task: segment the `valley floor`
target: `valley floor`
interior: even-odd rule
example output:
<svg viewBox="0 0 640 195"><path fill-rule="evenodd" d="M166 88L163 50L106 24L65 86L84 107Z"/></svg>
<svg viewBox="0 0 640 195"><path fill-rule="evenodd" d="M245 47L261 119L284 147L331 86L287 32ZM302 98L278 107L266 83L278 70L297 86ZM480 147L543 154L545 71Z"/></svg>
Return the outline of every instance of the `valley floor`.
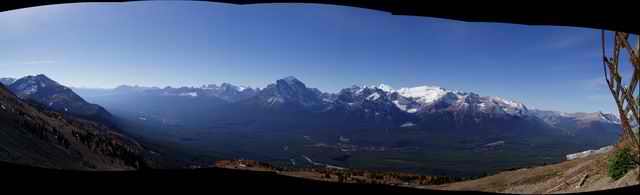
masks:
<svg viewBox="0 0 640 195"><path fill-rule="evenodd" d="M86 193L99 189L103 192L110 190L120 193L125 189L129 191L144 190L145 194L156 191L161 192L176 191L178 195L190 192L213 191L230 191L235 192L256 191L260 193L273 192L277 193L288 192L297 194L304 193L347 193L352 192L360 194L376 193L409 194L427 194L431 193L444 194L459 194L456 190L460 190L467 194L491 194L478 191L522 193L548 193L587 191L613 188L637 184L633 179L638 172L631 173L618 181L612 181L602 174L602 169L589 168L598 164L603 155L570 161L554 165L506 172L480 179L442 185L434 185L418 188L397 187L388 185L356 184L349 184L308 179L301 179L299 175L286 176L265 168L256 167L244 170L233 170L233 168L213 168L169 170L121 171L80 171L45 169L0 162L0 170L6 178L12 178L3 182L3 187L19 187L20 191L31 190L54 190L64 188L65 193L74 191ZM640 186L636 185L605 191L614 194L632 192L637 192ZM581 188L574 188L584 176L580 173L589 173Z"/></svg>
<svg viewBox="0 0 640 195"><path fill-rule="evenodd" d="M389 174L382 179L375 179L368 176L351 176L347 179L341 181L348 183L380 183L391 185L434 190L459 191L477 191L499 193L530 194L571 193L606 190L629 186L638 185L639 183L636 179L639 173L638 167L631 171L622 178L616 181L610 178L607 174L607 160L611 152L593 155L550 165L515 170L502 172L491 176L483 177L478 179L455 182L443 181L447 184L433 185L422 185L411 182L405 182L400 179L391 177L395 174ZM228 163L232 161L225 163L215 165L221 168L271 172L276 172L277 174L306 179L336 182L341 182L335 173L340 171L332 172L329 178L325 169L317 169L280 171L276 171L270 167L262 167L243 162L237 163ZM421 182L434 182L433 178Z"/></svg>

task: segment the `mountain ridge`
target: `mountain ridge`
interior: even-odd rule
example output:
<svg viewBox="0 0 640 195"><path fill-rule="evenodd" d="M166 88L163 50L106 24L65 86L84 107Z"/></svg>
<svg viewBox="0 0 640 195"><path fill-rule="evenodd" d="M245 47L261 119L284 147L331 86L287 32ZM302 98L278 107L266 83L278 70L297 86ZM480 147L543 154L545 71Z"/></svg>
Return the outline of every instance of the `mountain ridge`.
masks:
<svg viewBox="0 0 640 195"><path fill-rule="evenodd" d="M307 88L314 92L306 94L314 94L321 98L301 96L303 97L313 99L312 101L321 100L325 102L330 102L338 97L347 90L357 93L365 89L380 89L384 94L371 94L370 100L376 99L375 96L384 95L397 97L390 98L392 102L399 109L409 113L416 113L422 111L427 112L445 108L452 109L473 109L478 111L493 112L521 115L529 112L530 108L522 103L497 96L481 96L477 93L452 90L436 86L426 85L422 85L411 87L403 87L396 90L390 86L385 84L379 84L368 86L353 86L348 88L344 88L335 93L323 92L315 88ZM224 82L219 86L214 84L202 85L202 87L167 87L163 88L155 87L143 87L128 85L122 85L115 89L127 88L131 90L143 91L154 90L164 90L168 91L172 90L181 89L187 91L184 93L167 93L171 95L193 96L204 95L213 95L230 102L247 99L250 96L255 96L270 86L274 87L283 86L283 82L300 86L297 82L301 83L304 88L308 87L296 77L291 76L287 76L263 88L255 88L244 86L236 85ZM223 88L231 93L239 93L248 90L252 92L244 94L243 98L237 98L233 95L229 95L212 93L206 94L197 91L217 90ZM264 100L271 104L284 101L281 97L275 97L271 99L267 98ZM557 113L567 113L574 114L583 112L565 112L549 110L532 109L536 111L551 111ZM609 116L616 115L611 113L603 113ZM306 102L302 104L312 104L314 103ZM611 121L618 123L613 118ZM282 94L271 94L278 96ZM357 88L357 92L352 90ZM397 92L397 96L392 94Z"/></svg>
<svg viewBox="0 0 640 195"><path fill-rule="evenodd" d="M17 79L7 87L20 99L32 101L50 109L80 118L96 121L113 127L113 116L105 109L99 105L90 103L85 100L77 94L70 88L60 84L43 74L34 75L30 75Z"/></svg>
<svg viewBox="0 0 640 195"><path fill-rule="evenodd" d="M200 113L212 113L199 116L191 115L186 109L184 115L190 115L189 120L204 123L212 119L237 124L245 124L245 128L308 129L336 128L359 129L375 128L382 129L394 128L411 129L473 129L484 126L485 131L494 131L490 129L504 129L508 126L501 125L513 123L509 128L517 128L516 124L538 126L543 129L571 134L580 133L574 129L588 128L591 135L598 132L595 126L608 128L620 124L614 114L586 114L530 109L522 103L495 96L482 96L476 93L451 90L440 87L427 85L395 89L385 84L369 86L353 86L334 93L327 93L308 86L295 77L289 76L275 81L263 88L236 87L235 85L224 83L224 90L216 85L204 85L200 87L167 87L163 88L127 86L127 93L138 94L146 94L143 98L177 98L171 101L184 102L186 107L192 107ZM164 113L183 109L165 104L153 104L164 108ZM205 106L198 106L188 99L203 99ZM228 95L224 96L222 92L233 94L246 92L243 97ZM172 120L176 118L161 117L156 120ZM149 102L140 101L131 105L143 105ZM562 119L562 123L553 122ZM228 112L218 112L224 109Z"/></svg>
<svg viewBox="0 0 640 195"><path fill-rule="evenodd" d="M438 169L447 169L447 174L478 174L476 168L461 164L452 169L445 164L434 166L421 166L440 162L436 156L461 153L470 154L482 153L485 157L479 159L471 156L467 160L480 163L501 162L514 166L537 162L546 162L563 159L566 154L611 144L618 138L619 126L613 116L598 113L584 114L568 114L554 111L540 112L521 103L498 97L484 96L475 93L449 90L439 87L428 86L394 89L388 85L366 86L354 86L343 89L336 93L326 93L305 84L294 76L277 80L262 89L255 88L235 87L231 84L217 85L205 85L201 87L145 87L125 86L92 94L87 100L100 104L125 120L125 131L140 137L183 144L197 151L204 147L216 151L258 160L298 158L293 156L308 156L321 162L338 166L347 166L350 160L335 161L340 156L351 156L386 155L390 158L402 158L403 161L392 161L402 167L422 169L426 173L442 174ZM301 154L293 154L281 148L305 152ZM417 160L420 164L416 165L401 163ZM412 157L419 154L429 154L418 159ZM83 90L75 90L80 96L85 96ZM361 164L363 169L374 164ZM379 163L388 163L383 157ZM240 92L246 92L245 96L239 96ZM503 159L506 155L514 158ZM490 170L496 167L485 167Z"/></svg>

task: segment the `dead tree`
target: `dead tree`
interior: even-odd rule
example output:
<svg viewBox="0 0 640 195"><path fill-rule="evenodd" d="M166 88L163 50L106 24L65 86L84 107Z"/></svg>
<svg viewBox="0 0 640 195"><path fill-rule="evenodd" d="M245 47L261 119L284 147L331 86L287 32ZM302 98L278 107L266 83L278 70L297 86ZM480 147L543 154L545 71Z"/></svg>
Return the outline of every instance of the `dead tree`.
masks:
<svg viewBox="0 0 640 195"><path fill-rule="evenodd" d="M619 114L622 129L621 142L628 143L632 148L634 156L633 159L636 165L640 165L640 136L638 133L638 128L640 124L640 91L636 88L640 88L639 84L640 80L640 36L622 32L615 32L613 38L613 50L610 57L607 57L605 32L603 29L601 36L602 44L603 66L605 79L616 103ZM621 69L623 57L621 57L623 53L627 54L632 71L623 75ZM632 36L636 36L636 42L635 47L628 42ZM630 74L631 78L626 85L624 82L624 78ZM640 179L640 174L637 178Z"/></svg>

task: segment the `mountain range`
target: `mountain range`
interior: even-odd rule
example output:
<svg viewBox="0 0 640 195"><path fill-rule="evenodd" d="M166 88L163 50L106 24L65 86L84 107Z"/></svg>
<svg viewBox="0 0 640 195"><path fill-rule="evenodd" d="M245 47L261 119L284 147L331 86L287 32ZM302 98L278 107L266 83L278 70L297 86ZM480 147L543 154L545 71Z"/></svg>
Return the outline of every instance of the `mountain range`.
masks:
<svg viewBox="0 0 640 195"><path fill-rule="evenodd" d="M190 146L194 151L211 150L233 156L289 162L299 156L312 157L316 161L347 166L357 161L341 160L343 155L365 158L373 151L384 152L393 150L394 152L377 155L398 157L401 153L405 161L415 161L428 164L423 167L433 167L434 159L426 160L424 155L433 157L453 153L470 153L465 158L475 161L483 161L472 156L478 150L495 150L502 155L510 156L511 165L562 159L565 154L603 146L614 143L619 133L619 119L615 115L601 112L583 113L569 113L531 109L522 103L493 96L482 96L476 93L451 90L434 86L421 86L395 89L387 85L365 86L351 86L334 93L327 93L308 86L298 79L292 76L279 79L263 88L255 88L224 83L217 85L211 84L198 87L146 87L123 85L113 89L68 88L59 84L43 75L37 75L16 79L2 79L19 98L35 102L56 111L100 122L113 121L126 132L147 138ZM377 167L380 162L371 159L364 167L370 166ZM493 164L500 156L493 156L484 158ZM463 169L464 165L459 165L455 168ZM287 150L282 150L282 145L286 145Z"/></svg>
<svg viewBox="0 0 640 195"><path fill-rule="evenodd" d="M219 118L239 121L249 120L280 128L292 127L292 122L281 126L269 123L268 117L260 117L236 111L253 110L253 113L263 114L269 112L285 115L293 113L300 116L314 115L319 121L293 126L310 128L329 128L340 126L359 124L364 128L417 128L433 126L433 120L441 120L438 125L449 124L453 129L467 125L474 125L493 120L532 120L563 130L567 133L579 133L578 129L588 128L593 125L618 125L620 120L615 115L600 112L588 113L569 113L531 109L521 103L494 96L481 96L475 93L455 91L433 86L423 86L395 89L387 85L381 84L377 86L354 86L340 90L338 93L327 93L307 86L295 77L290 76L279 80L261 89L241 86L225 83L219 85L204 85L200 87L161 88L155 87L121 86L114 89L104 89L102 94L96 95L87 89L74 89L82 95L107 105L120 103L112 109L122 110L137 104L134 111L138 113L147 111L151 114L165 112L174 112L181 113L181 110L193 109L187 112L200 112L211 113L221 108L226 111L222 114L213 114ZM71 89L60 84L43 75L35 75L18 79L6 78L1 79L19 98L36 102L53 110L103 122L111 120L111 114L100 105L88 103ZM193 117L203 120L212 119L209 117ZM324 123L319 127L310 124ZM166 119L172 121L181 121L178 119Z"/></svg>
<svg viewBox="0 0 640 195"><path fill-rule="evenodd" d="M282 112L330 113L340 115L347 113L351 116L344 117L356 117L375 124L387 124L379 127L391 128L398 127L414 127L426 122L425 120L440 115L450 115L451 119L458 124L468 120L473 123L480 123L484 120L505 118L534 119L540 120L548 125L556 127L566 127L559 120L571 121L582 124L575 127L582 127L592 122L599 122L605 124L619 124L619 119L615 115L601 112L585 113L569 113L530 109L524 104L498 97L490 96L481 96L475 93L455 91L433 86L422 86L407 88L394 89L387 85L381 84L377 86L354 86L340 90L338 93L327 93L307 86L295 77L288 77L278 80L262 89L236 86L228 83L220 85L205 85L201 87L159 88L155 87L121 86L111 90L105 90L103 94L94 96L86 89L76 89L81 94L98 101L111 97L141 95L150 98L175 98L189 100L206 99L220 106L228 105L236 108L247 107L256 110L266 110Z"/></svg>

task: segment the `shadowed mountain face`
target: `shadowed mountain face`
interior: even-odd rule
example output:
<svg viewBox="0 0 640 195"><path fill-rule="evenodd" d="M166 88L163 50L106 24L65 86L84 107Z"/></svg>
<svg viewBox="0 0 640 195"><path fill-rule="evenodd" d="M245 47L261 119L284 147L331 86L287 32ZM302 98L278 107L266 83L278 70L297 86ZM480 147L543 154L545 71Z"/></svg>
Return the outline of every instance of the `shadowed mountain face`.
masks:
<svg viewBox="0 0 640 195"><path fill-rule="evenodd" d="M51 111L39 105L33 106L19 98L8 90L4 85L0 85L0 160L10 162L42 167L85 170L97 169L102 170L125 170L142 168L146 166L142 156L144 150L138 143L104 126L94 122L64 117L64 113Z"/></svg>
<svg viewBox="0 0 640 195"><path fill-rule="evenodd" d="M27 76L14 81L8 85L9 89L21 99L34 102L51 110L64 113L85 119L100 122L109 125L112 123L112 118L111 114L99 105L89 103L72 91L70 88L63 86L44 75L40 74L35 76Z"/></svg>
<svg viewBox="0 0 640 195"><path fill-rule="evenodd" d="M322 93L318 90L313 88L308 88L304 83L293 77L287 77L276 81L276 83L268 85L265 89L261 90L255 97L246 103L257 103L255 106L272 107L283 107L281 108L290 107L288 108L296 107L309 110L313 110L324 107L321 97Z"/></svg>

